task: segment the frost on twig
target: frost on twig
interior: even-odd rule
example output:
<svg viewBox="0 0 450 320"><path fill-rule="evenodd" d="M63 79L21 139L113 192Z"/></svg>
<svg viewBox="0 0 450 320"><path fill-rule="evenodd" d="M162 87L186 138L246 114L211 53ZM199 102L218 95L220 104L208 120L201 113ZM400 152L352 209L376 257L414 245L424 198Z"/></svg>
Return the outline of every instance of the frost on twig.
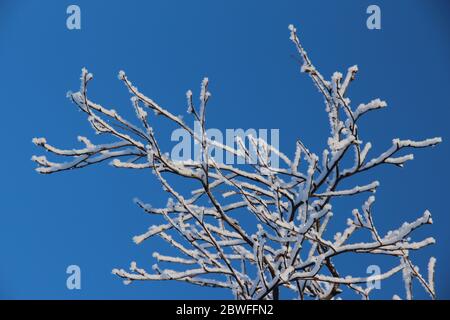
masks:
<svg viewBox="0 0 450 320"><path fill-rule="evenodd" d="M135 203L147 214L161 217L164 222L150 226L147 231L132 238L137 245L153 237L159 237L179 252L173 256L157 252L152 253L157 262L150 271L138 267L134 261L128 270L114 268L113 273L128 282L149 280L174 280L204 286L229 289L237 299L279 299L288 290L300 299L336 299L344 289L368 299L372 290L364 287L364 282L383 281L398 273L403 274L405 298L413 299L412 282L417 280L431 297L435 298L434 272L436 259L431 257L428 267L428 273L425 278L411 260L410 252L432 244L436 241L431 237L415 241L411 240L413 232L424 225L432 223L431 214L427 211L417 219L385 234L379 232L374 222L373 211L376 190L381 183L371 180L362 185L343 188L341 182L381 165L394 165L400 167L413 159L412 153L401 153L407 149L431 147L441 142L441 137L419 141L395 139L385 152L371 156L371 142L364 143L358 129L358 120L364 115L387 106L386 102L376 99L353 108L346 94L359 69L355 66L350 67L345 76L337 71L329 81L315 67L301 44L295 27L291 25L290 30L292 40L303 62L301 71L307 73L323 97L330 127L330 134L321 157L313 153L299 140L292 160L272 145L250 136L248 139L257 152L252 155L239 138L237 149L209 139L206 133L206 109L211 97L208 77L201 81L199 103L197 107L191 89L186 93L187 111L201 126L201 132L197 132L179 116L175 115L138 90L121 70L119 78L131 94L131 106L136 114L137 124L124 119L117 111L91 101L87 95L88 84L94 77L84 68L82 72L80 90L68 96L85 115L96 133L108 136L112 142L98 145L84 137L77 137L83 146L77 149L60 149L51 145L43 138L33 138L33 143L63 160L49 160L44 156L33 156L39 173L46 174L84 167L106 161L114 167L152 171L162 187L170 196L166 206L157 208L136 199ZM189 161L176 161L166 154L152 127L159 116L183 129L201 146L201 158ZM336 257L345 254L366 254L393 257L392 268L371 276L350 276L345 274L336 262ZM336 198L371 193L359 209L355 208L348 219L346 229L331 236L325 231L333 218L332 206ZM208 152L212 147L252 161L252 165L233 165L217 162ZM191 193L183 194L170 183L169 175L179 176L195 186ZM268 156L275 153L282 161L280 167L272 167ZM240 220L243 214L254 217L253 229ZM368 236L366 242L356 241L353 234L357 231ZM353 154L353 163L349 165L343 160L348 153Z"/></svg>

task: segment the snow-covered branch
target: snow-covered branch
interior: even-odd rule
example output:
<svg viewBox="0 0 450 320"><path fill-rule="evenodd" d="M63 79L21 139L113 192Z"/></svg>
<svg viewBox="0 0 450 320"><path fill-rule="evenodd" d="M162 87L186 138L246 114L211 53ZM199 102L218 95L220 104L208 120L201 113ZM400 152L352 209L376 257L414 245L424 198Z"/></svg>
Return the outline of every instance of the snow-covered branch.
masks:
<svg viewBox="0 0 450 320"><path fill-rule="evenodd" d="M402 272L406 291L405 298L413 298L412 281L418 281L433 299L436 295L434 277L436 258L430 258L427 276L422 275L412 261L409 252L423 248L436 242L432 237L412 241L416 229L433 222L429 210L417 219L383 235L376 227L373 211L375 198L372 194L361 206L350 213L344 231L331 234L326 230L336 214L342 215L346 212L333 213L333 203L340 197L352 197L369 192L374 193L380 185L377 180L369 180L360 185L351 184L351 177L382 164L392 164L399 167L414 159L413 153L401 154L402 151L435 146L441 142L441 137L418 141L394 139L390 148L376 157L369 156L373 143L363 141L358 129L359 119L372 111L387 107L387 103L379 99L353 107L347 93L358 72L358 66L349 67L345 76L336 71L328 81L314 65L299 39L296 27L289 25L290 37L303 63L301 71L307 73L323 98L330 128L330 133L320 157L312 152L299 139L292 158L261 138L248 136L249 147L239 136L236 140L237 147L222 144L207 135L206 112L211 99L208 77L201 81L198 107L190 89L186 94L188 113L201 127L200 131L194 129L190 124L138 90L123 71L119 71L119 79L131 95L131 105L136 115L135 121L127 120L116 111L93 102L87 97L88 85L94 76L85 69L82 70L80 91L67 95L87 118L96 133L108 137L111 142L98 144L85 137L77 137L82 147L75 149L61 149L49 144L45 138L34 138L32 142L57 160L48 160L46 156L33 156L39 173L46 174L85 167L108 160L113 167L148 171L153 173L169 197L166 206L154 207L138 199L134 201L144 212L160 220L132 238L137 245L156 236L161 238L179 254L154 252L153 257L157 262L149 272L132 262L129 271L114 268L113 273L129 283L136 281L176 280L203 286L229 289L237 299L278 299L288 292L300 299L335 299L346 289L368 300L372 288L362 288L363 283L386 280L398 272ZM184 130L200 147L201 157L184 161L173 159L165 151L151 125L159 117ZM381 255L396 260L391 268L377 275L346 276L344 268L336 263L336 257L351 254ZM246 159L244 164L230 164L220 162L210 155L210 149L221 150L228 154ZM166 175L174 175L182 178L193 188L179 190ZM280 158L280 165L276 166L270 161L270 154ZM365 241L355 239L354 232L367 236Z"/></svg>

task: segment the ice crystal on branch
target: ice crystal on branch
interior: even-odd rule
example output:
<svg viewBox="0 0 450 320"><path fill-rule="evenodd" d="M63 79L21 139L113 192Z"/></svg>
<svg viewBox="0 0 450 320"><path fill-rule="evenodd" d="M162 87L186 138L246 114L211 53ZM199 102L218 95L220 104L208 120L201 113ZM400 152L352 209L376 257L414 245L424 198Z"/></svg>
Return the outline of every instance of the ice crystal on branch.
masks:
<svg viewBox="0 0 450 320"><path fill-rule="evenodd" d="M440 137L418 141L394 139L391 146L380 155L370 156L371 142L364 143L358 129L358 120L364 115L388 105L378 98L353 108L347 96L347 91L358 70L357 66L350 67L345 76L337 71L329 81L315 67L301 44L295 26L289 25L290 36L303 62L301 71L307 73L323 97L330 127L330 135L320 159L299 140L292 160L273 146L250 135L248 140L256 152L251 153L241 139L237 139L237 148L231 147L210 139L206 133L206 111L211 95L208 90L209 80L205 77L200 85L199 106L195 105L191 89L186 93L188 113L201 124L201 133L194 130L179 116L175 115L138 90L130 81L124 71L120 71L118 76L132 96L131 100L139 125L135 125L122 117L115 111L88 100L87 87L93 76L83 67L79 92L69 93L69 97L86 116L96 133L109 136L113 142L106 144L96 144L84 137L77 138L84 146L79 149L60 149L50 145L45 138L34 138L33 143L54 155L65 157L66 162L51 162L44 156L33 156L32 160L38 164L37 172L45 174L80 168L106 161L114 167L152 171L169 197L166 207L156 208L135 198L135 203L147 214L163 217L165 222L150 226L147 231L132 238L138 244L157 236L180 253L174 257L155 251L152 256L157 262L149 272L132 262L129 270L114 269L113 273L124 279L125 283L150 280L177 280L197 285L229 289L237 299L279 299L288 289L300 299L336 299L345 290L354 292L367 300L373 288L364 285L369 282L382 281L398 273L402 273L407 299L413 298L412 283L417 280L431 297L435 298L434 272L436 259L430 258L425 278L410 258L410 251L418 250L436 242L432 237L413 242L411 237L416 228L433 223L428 210L419 218L385 234L379 232L374 222L373 211L375 200L374 193L380 184L377 180L369 180L365 184L343 189L342 182L380 165L394 165L400 167L414 158L411 153L401 154L407 149L431 147L441 142ZM150 125L159 116L183 129L201 146L201 158L189 161L176 161L162 151L160 142ZM352 276L344 274L334 258L343 254L364 254L388 256L392 258L393 267L377 275L363 276ZM328 236L326 229L333 219L332 206L337 197L348 197L365 193L371 194L363 204L357 204L349 216L345 230ZM216 162L208 153L212 147L252 161L252 165L232 165ZM198 185L191 193L182 195L166 178L170 175L174 175ZM239 217L245 214L254 218L254 229L245 227ZM274 153L283 161L279 167L273 167L268 159L270 153ZM353 235L358 230L368 236L365 242L355 241ZM342 160L349 152L354 163L349 166Z"/></svg>

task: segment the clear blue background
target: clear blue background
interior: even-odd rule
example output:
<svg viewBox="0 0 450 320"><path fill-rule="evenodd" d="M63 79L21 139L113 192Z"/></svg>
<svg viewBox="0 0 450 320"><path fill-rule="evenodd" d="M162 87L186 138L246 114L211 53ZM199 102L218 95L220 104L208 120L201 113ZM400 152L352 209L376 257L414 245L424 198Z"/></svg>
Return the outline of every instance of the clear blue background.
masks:
<svg viewBox="0 0 450 320"><path fill-rule="evenodd" d="M445 141L438 148L416 151L416 159L403 169L383 166L360 181L379 179L382 183L377 195L375 218L381 230L386 231L421 215L428 207L436 223L416 233L418 239L431 235L437 239L437 244L415 255L415 260L424 271L429 255L437 256L437 293L439 298L450 298L449 275L450 218L448 209L449 107L449 1L375 1L382 8L382 31L371 31L366 28L366 7L374 1L133 1L0 1L0 70L1 146L0 169L0 298L74 298L232 298L228 292L176 283L135 283L127 287L110 272L113 267L127 267L132 260L149 269L154 262L151 253L154 249L163 251L161 241L156 240L137 246L131 241L132 236L143 232L155 221L141 212L131 201L137 196L157 206L165 204L166 196L150 173L114 169L107 164L49 176L37 175L30 157L43 152L30 143L34 136L45 136L54 146L77 147L76 135L94 137L85 117L64 97L68 90L78 90L80 70L85 65L96 77L89 89L91 100L117 108L124 116L133 117L128 92L117 79L117 72L122 68L141 90L175 113L185 113L185 91L190 88L197 94L202 76L210 76L212 96L209 112L209 126L220 128L280 128L281 148L292 155L295 138L301 138L315 152L321 152L328 130L322 99L308 78L300 73L287 28L288 23L297 24L303 42L315 64L327 77L337 70L344 72L349 65L358 64L360 72L350 91L353 103L358 104L379 97L388 101L390 108L372 114L361 122L363 138L374 143L374 155L389 146L393 137L421 139L441 135ZM82 31L66 30L66 7L74 2L82 9ZM66 290L66 266L78 264L82 271L82 290ZM400 276L396 276L374 294L374 298L391 298L394 293L405 296ZM352 207L359 207L364 198L344 200L334 220L337 229L343 228ZM366 267L375 260L343 260L340 271L364 276ZM169 139L172 127L157 125L161 140ZM416 298L428 298L416 282ZM386 269L398 261L379 262Z"/></svg>

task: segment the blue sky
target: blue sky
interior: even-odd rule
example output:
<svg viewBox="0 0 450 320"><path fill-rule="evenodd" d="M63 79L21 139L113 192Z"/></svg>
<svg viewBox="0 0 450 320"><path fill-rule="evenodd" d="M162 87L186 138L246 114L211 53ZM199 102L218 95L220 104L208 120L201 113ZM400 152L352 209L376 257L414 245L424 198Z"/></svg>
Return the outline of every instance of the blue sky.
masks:
<svg viewBox="0 0 450 320"><path fill-rule="evenodd" d="M300 138L315 152L322 150L328 130L322 99L305 75L300 74L294 48L289 40L288 23L296 24L303 42L316 66L328 77L336 70L343 71L357 63L360 71L349 93L354 103L363 103L379 97L389 102L389 107L366 118L361 125L365 139L376 145L373 151L383 151L395 137L420 139L442 135L445 142L436 148L417 151L415 160L402 169L384 167L372 173L380 182L374 216L381 229L386 231L406 220L413 220L429 208L436 223L416 233L418 238L433 235L438 243L414 256L423 270L430 255L437 256L437 293L440 298L450 298L448 271L450 267L450 219L448 208L449 109L447 96L450 83L449 5L446 0L352 1L189 1L25 1L0 0L0 55L1 67L0 88L2 115L0 169L0 298L113 299L232 298L227 292L175 283L136 283L126 286L110 272L113 267L127 267L133 259L148 268L154 263L150 253L164 244L157 240L137 246L131 241L132 236L144 232L153 221L133 204L132 199L136 196L155 205L165 204L166 196L151 173L116 170L107 164L48 176L37 175L30 157L42 152L30 142L34 136L45 136L54 146L77 147L76 135L93 136L89 124L66 97L67 90L78 90L81 67L86 67L96 76L89 89L91 100L112 106L128 117L134 116L127 91L117 79L117 72L122 69L143 92L177 114L185 113L185 91L190 88L197 94L202 77L209 76L212 95L208 118L209 126L217 128L279 128L282 151L293 154L295 139ZM66 28L66 7L71 4L80 5L82 12L82 30L71 31ZM382 11L382 30L368 30L365 26L367 5L378 4ZM70 291L66 287L66 267L72 264L80 265L82 272L82 289ZM373 297L390 298L394 292L405 296L400 278L396 277ZM363 260L358 264L343 260L343 268L363 275L370 260ZM172 128L162 124L156 126L161 136L169 139ZM360 199L350 199L342 204L342 208L359 206ZM346 211L334 221L342 226L351 211ZM416 298L426 298L419 285L415 285Z"/></svg>

